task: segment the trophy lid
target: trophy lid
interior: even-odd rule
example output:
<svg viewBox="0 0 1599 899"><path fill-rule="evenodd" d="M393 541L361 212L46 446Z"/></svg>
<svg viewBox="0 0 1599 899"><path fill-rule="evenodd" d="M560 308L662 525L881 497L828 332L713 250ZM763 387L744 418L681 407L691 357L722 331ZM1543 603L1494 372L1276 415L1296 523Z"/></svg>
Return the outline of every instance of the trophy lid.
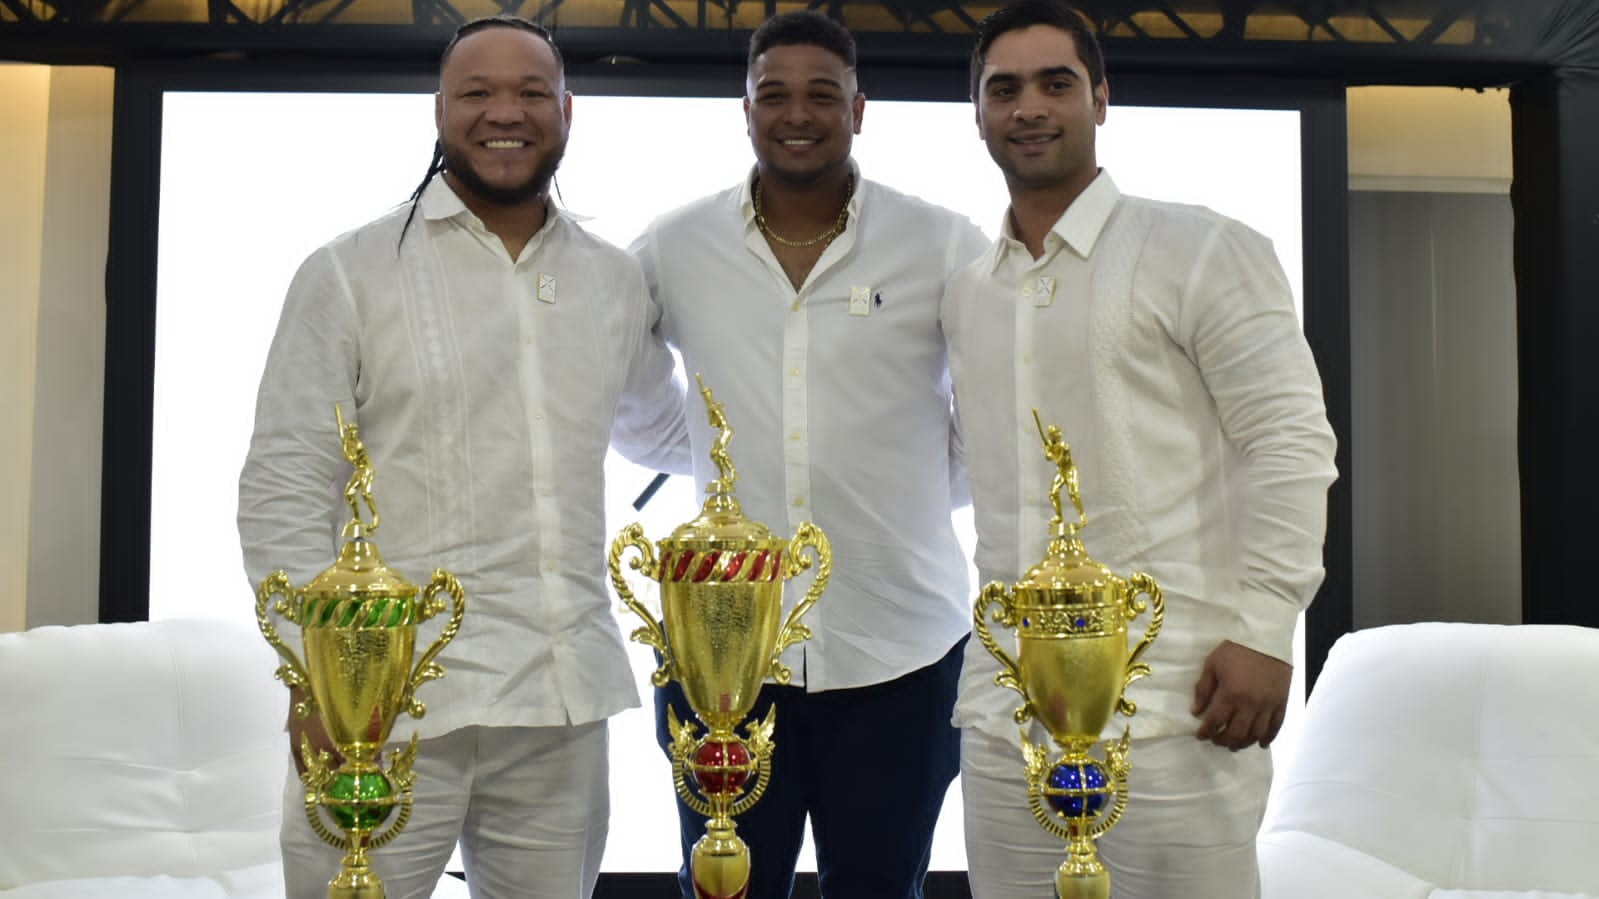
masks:
<svg viewBox="0 0 1599 899"><path fill-rule="evenodd" d="M366 536L365 530L359 521L352 521L345 529L345 541L334 564L308 583L304 590L306 597L328 598L343 597L363 598L374 597L408 597L416 595L420 589L384 563L375 543Z"/></svg>
<svg viewBox="0 0 1599 899"><path fill-rule="evenodd" d="M1059 426L1051 425L1046 430L1036 409L1034 415L1047 459L1055 464L1057 472L1048 495L1054 511L1050 524L1052 536L1043 559L1029 569L1012 587L1018 599L1048 593L1053 603L1115 603L1126 582L1089 555L1079 535L1080 530L1088 523L1079 492L1078 472L1072 457L1070 447L1063 438ZM1077 514L1076 522L1066 521L1061 500L1065 489Z"/></svg>
<svg viewBox="0 0 1599 899"><path fill-rule="evenodd" d="M344 543L334 564L311 581L302 592L308 600L317 600L385 598L408 599L417 596L419 588L387 566L369 534L379 527L380 517L371 492L374 470L370 457L359 437L357 424L344 422L341 407L335 406L336 418L340 432L343 453L353 469L343 495L353 514L343 530ZM363 519L362 504L371 515L370 524ZM385 624L412 623L407 620L393 620Z"/></svg>
<svg viewBox="0 0 1599 899"><path fill-rule="evenodd" d="M662 544L668 546L693 546L703 548L765 547L773 544L786 546L787 540L774 537L765 524L744 517L734 491L737 475L727 451L733 432L721 403L716 402L701 376L695 375L707 408L710 426L718 432L709 454L718 471L718 477L707 484L705 491L707 495L699 515L676 528Z"/></svg>
<svg viewBox="0 0 1599 899"><path fill-rule="evenodd" d="M1025 591L1063 591L1083 593L1117 589L1123 581L1107 567L1089 556L1080 538L1076 534L1056 535L1051 539L1044 558L1028 570L1014 585L1013 589L1018 593Z"/></svg>

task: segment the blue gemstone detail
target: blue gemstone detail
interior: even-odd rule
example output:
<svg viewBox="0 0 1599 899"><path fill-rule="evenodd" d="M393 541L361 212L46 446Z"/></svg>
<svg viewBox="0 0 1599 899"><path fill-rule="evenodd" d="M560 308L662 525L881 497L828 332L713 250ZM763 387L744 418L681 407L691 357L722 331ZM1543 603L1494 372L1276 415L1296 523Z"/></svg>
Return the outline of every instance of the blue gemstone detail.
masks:
<svg viewBox="0 0 1599 899"><path fill-rule="evenodd" d="M1077 764L1062 762L1051 771L1046 785L1053 790L1067 791L1067 795L1050 795L1046 797L1049 805L1060 815L1067 818L1091 819L1097 816L1109 802L1111 791L1108 777L1099 765L1092 762Z"/></svg>
<svg viewBox="0 0 1599 899"><path fill-rule="evenodd" d="M1074 622L1076 628L1081 629L1085 628L1087 624L1086 618L1082 617L1077 617Z"/></svg>
<svg viewBox="0 0 1599 899"><path fill-rule="evenodd" d="M1022 620L1023 627L1030 627L1031 625L1030 618L1024 617Z"/></svg>

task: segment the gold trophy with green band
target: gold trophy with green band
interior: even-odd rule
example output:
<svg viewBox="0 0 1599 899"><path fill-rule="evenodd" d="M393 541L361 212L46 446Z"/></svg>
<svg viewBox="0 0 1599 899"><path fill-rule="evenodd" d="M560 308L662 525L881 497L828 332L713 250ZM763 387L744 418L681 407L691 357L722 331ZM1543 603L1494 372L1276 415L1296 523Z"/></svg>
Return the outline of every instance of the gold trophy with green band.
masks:
<svg viewBox="0 0 1599 899"><path fill-rule="evenodd" d="M733 731L747 716L766 677L786 685L792 673L779 659L784 650L812 636L800 619L825 589L832 565L827 537L811 523L800 524L792 541L772 534L764 525L744 518L733 490L736 474L726 450L732 434L721 405L699 379L711 426L718 433L710 453L720 476L707 485L702 512L653 547L636 523L625 528L614 540L609 557L610 578L623 603L645 622L630 637L655 649L661 663L650 679L657 688L676 678L707 733L697 736L694 722L680 722L669 709L674 786L685 805L709 819L704 833L691 850L690 872L697 899L741 899L747 895L750 872L749 849L736 834L732 818L751 808L765 791L770 774L775 708L761 721L745 725L742 739ZM663 616L660 622L635 598L621 570L621 559L629 547L639 552L629 565L660 585ZM804 598L782 619L783 582L812 566L806 548L814 553L818 569Z"/></svg>
<svg viewBox="0 0 1599 899"><path fill-rule="evenodd" d="M267 577L257 589L256 618L264 637L284 661L275 675L291 688L309 689L309 697L295 704L293 714L302 719L317 713L337 748L337 760L302 737L300 752L304 761L305 811L315 834L346 854L328 890L329 899L385 899L384 885L371 869L367 853L392 841L402 831L411 813L417 736L413 735L408 747L391 751L387 770L381 763L382 750L400 711L421 718L426 706L414 696L421 684L445 675L436 658L459 631L465 603L461 586L447 571L437 570L427 588L420 590L385 565L370 535L380 523L372 492L373 466L354 424L346 425L335 407L343 453L354 469L344 493L353 516L343 530L343 546L334 565L298 590L282 570ZM452 614L440 635L412 665L418 626L453 604ZM270 618L272 611L301 629L305 662L284 644ZM342 834L327 826L322 810ZM363 503L372 520L363 520ZM392 814L394 821L378 832Z"/></svg>
<svg viewBox="0 0 1599 899"><path fill-rule="evenodd" d="M1127 804L1129 732L1107 744L1103 762L1088 753L1116 711L1131 717L1137 707L1125 697L1125 688L1151 670L1140 658L1159 633L1165 613L1161 588L1145 573L1122 579L1090 557L1077 533L1088 523L1079 492L1076 467L1058 426L1045 427L1034 409L1045 455L1058 469L1049 494L1054 513L1046 556L1009 589L1000 581L985 585L974 608L974 628L983 646L1003 667L994 682L1019 692L1024 700L1012 717L1021 726L1036 717L1062 751L1055 763L1048 762L1048 747L1030 742L1025 725L1021 735L1030 809L1041 826L1068 843L1068 855L1055 874L1059 899L1110 899L1110 877L1098 857L1094 841L1118 822ZM1014 657L999 646L988 628L989 609L994 622L1016 631L1018 649ZM1129 653L1127 625L1153 604L1153 613L1143 636ZM1060 496L1065 489L1076 511L1076 523L1066 522Z"/></svg>

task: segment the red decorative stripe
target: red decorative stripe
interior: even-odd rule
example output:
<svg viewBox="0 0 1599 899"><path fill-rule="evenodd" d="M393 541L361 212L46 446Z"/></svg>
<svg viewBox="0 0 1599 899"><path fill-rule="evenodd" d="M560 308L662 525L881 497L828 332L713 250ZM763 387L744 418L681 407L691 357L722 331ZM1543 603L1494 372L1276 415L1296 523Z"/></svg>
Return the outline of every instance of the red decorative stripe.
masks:
<svg viewBox="0 0 1599 899"><path fill-rule="evenodd" d="M736 580L739 573L749 554L744 551L730 554L729 559L729 563L724 573L723 580L729 582Z"/></svg>
<svg viewBox="0 0 1599 899"><path fill-rule="evenodd" d="M676 566L672 576L672 581L680 581L684 580L689 567L693 560L694 554L689 551L684 551L678 557Z"/></svg>
<svg viewBox="0 0 1599 899"><path fill-rule="evenodd" d="M711 551L703 555L699 566L694 575L693 580L697 583L706 581L714 570L716 564L720 555L719 551Z"/></svg>

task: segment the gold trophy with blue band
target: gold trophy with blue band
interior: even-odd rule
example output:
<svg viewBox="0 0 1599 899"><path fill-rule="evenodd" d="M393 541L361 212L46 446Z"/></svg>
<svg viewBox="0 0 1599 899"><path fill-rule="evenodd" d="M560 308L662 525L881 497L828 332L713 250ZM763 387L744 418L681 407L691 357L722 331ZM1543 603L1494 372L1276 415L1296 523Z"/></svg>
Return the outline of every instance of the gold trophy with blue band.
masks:
<svg viewBox="0 0 1599 899"><path fill-rule="evenodd" d="M736 474L726 450L733 434L722 407L697 375L711 425L717 432L710 454L720 476L708 484L701 514L652 547L639 524L627 526L614 540L609 557L610 578L622 602L645 622L630 638L653 648L661 661L650 681L658 688L675 678L706 732L668 712L674 785L685 806L707 817L706 833L693 845L689 867L697 899L743 899L749 890L750 851L737 835L733 817L751 808L764 793L770 776L775 707L760 721L746 724L742 738L733 731L750 712L765 678L788 684L792 673L780 660L781 653L812 635L800 619L817 601L829 578L832 558L826 536L811 523L800 524L792 540L772 535L764 525L744 518L733 490ZM631 547L639 552L629 565L661 586L662 620L658 621L634 596L621 570L622 556ZM783 583L812 566L806 548L813 552L818 569L806 594L784 620L782 613Z"/></svg>
<svg viewBox="0 0 1599 899"><path fill-rule="evenodd" d="M256 615L260 630L285 663L275 673L289 688L308 689L310 696L292 708L299 719L318 714L337 749L337 761L302 737L300 752L304 762L305 812L316 835L346 854L328 890L329 899L385 899L383 883L372 871L367 853L392 841L406 825L411 813L417 736L404 748L391 751L387 768L381 764L382 751L400 711L420 719L427 709L415 696L421 684L445 675L436 658L459 631L465 606L462 588L451 574L438 569L427 587L421 590L385 565L369 535L378 528L379 516L371 491L373 468L355 424L346 425L337 406L336 417L345 458L354 468L344 493L353 515L342 531L344 542L335 564L298 590L282 570L271 574L257 589ZM413 663L417 626L453 606L451 615L439 637ZM272 612L301 628L305 662L284 644L270 618ZM363 504L372 520L363 519ZM393 814L394 821L378 832Z"/></svg>
<svg viewBox="0 0 1599 899"><path fill-rule="evenodd" d="M1078 487L1078 472L1058 426L1046 428L1033 410L1046 458L1057 467L1049 495L1054 514L1046 556L1009 589L1001 581L985 585L974 607L974 629L984 647L1003 667L994 682L1020 693L1024 701L1012 717L1020 725L1029 803L1033 816L1045 830L1067 842L1067 858L1056 871L1056 890L1060 899L1110 899L1110 877L1098 857L1094 841L1117 823L1127 806L1129 732L1107 743L1103 761L1089 753L1115 712L1131 717L1137 708L1125 695L1126 687L1151 670L1140 658L1160 632L1165 612L1161 588L1145 573L1122 579L1089 556L1078 534L1087 523ZM1025 724L1036 717L1062 751L1052 764L1047 746L1031 743ZM988 628L988 620L1016 631L1017 649L1014 657L999 646ZM1127 624L1152 606L1153 611L1144 635L1129 652ZM1060 499L1065 490L1076 512L1076 523L1067 522Z"/></svg>

